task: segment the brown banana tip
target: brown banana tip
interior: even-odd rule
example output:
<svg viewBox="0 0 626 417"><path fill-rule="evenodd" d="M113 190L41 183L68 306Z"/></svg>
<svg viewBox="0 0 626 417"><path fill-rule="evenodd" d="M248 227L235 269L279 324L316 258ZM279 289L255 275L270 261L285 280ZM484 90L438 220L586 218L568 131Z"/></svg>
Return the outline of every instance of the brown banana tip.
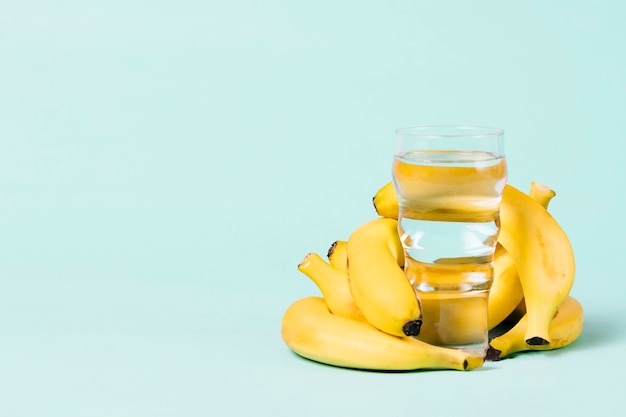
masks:
<svg viewBox="0 0 626 417"><path fill-rule="evenodd" d="M405 323L403 327L403 331L406 336L415 336L419 335L422 323L422 319L418 319L416 320L412 320Z"/></svg>
<svg viewBox="0 0 626 417"><path fill-rule="evenodd" d="M327 252L327 257L331 257L338 243L337 241L334 241L330 247Z"/></svg>
<svg viewBox="0 0 626 417"><path fill-rule="evenodd" d="M469 365L468 362L468 361L466 358L463 362L463 370L467 370Z"/></svg>
<svg viewBox="0 0 626 417"><path fill-rule="evenodd" d="M537 336L526 340L526 344L530 346L535 346L546 345L550 343L549 341L543 338Z"/></svg>
<svg viewBox="0 0 626 417"><path fill-rule="evenodd" d="M377 213L378 213L378 209L376 203L376 196L375 196L373 197L372 198L372 203L374 208Z"/></svg>
<svg viewBox="0 0 626 417"><path fill-rule="evenodd" d="M498 361L502 359L501 356L501 351L494 348L490 345L487 350L486 352L485 359L489 361Z"/></svg>
<svg viewBox="0 0 626 417"><path fill-rule="evenodd" d="M300 269L303 264L307 261L311 254L312 253L307 253L297 266L298 269Z"/></svg>

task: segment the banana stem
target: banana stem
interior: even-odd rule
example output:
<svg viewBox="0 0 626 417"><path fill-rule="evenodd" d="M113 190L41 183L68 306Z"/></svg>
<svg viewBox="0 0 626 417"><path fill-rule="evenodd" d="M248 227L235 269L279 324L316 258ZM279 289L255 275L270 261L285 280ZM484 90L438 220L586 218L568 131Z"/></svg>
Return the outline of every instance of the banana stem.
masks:
<svg viewBox="0 0 626 417"><path fill-rule="evenodd" d="M333 314L358 320L363 320L362 315L355 303L352 297L348 281L347 271L339 270L323 260L317 253L308 253L300 263L298 269L312 280L320 290L329 309Z"/></svg>
<svg viewBox="0 0 626 417"><path fill-rule="evenodd" d="M551 200L556 194L554 190L543 184L535 182L531 182L531 186L529 196L534 200L540 203L543 207L547 209L548 205Z"/></svg>
<svg viewBox="0 0 626 417"><path fill-rule="evenodd" d="M342 271L346 272L348 268L347 249L347 241L336 240L338 241L333 242L329 249L328 248L327 257L331 265L332 266Z"/></svg>

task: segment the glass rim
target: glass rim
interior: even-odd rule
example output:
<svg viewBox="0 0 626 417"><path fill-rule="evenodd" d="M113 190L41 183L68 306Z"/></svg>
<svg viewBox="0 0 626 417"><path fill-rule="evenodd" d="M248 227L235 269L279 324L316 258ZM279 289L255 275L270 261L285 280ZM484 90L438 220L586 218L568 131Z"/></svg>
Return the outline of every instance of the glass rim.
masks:
<svg viewBox="0 0 626 417"><path fill-rule="evenodd" d="M396 135L424 138L475 138L499 136L504 136L504 129L477 125L418 125L399 128L395 130Z"/></svg>

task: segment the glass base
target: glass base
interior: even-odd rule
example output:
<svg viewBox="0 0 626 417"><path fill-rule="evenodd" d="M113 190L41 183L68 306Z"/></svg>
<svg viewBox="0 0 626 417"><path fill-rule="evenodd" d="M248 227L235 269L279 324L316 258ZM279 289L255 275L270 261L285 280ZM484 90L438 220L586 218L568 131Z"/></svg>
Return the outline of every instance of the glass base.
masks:
<svg viewBox="0 0 626 417"><path fill-rule="evenodd" d="M484 358L486 354L488 347L488 343L480 343L476 344L454 345L439 345L439 346L458 350L462 351L473 356L483 357Z"/></svg>

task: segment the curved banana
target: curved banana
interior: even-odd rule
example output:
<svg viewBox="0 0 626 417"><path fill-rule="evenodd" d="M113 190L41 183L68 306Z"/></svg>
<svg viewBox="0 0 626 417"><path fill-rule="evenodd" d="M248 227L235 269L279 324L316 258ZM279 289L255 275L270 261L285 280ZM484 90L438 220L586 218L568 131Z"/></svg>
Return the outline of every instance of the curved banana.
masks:
<svg viewBox="0 0 626 417"><path fill-rule="evenodd" d="M329 312L323 299L319 297L307 297L296 301L286 310L282 322L282 337L287 346L299 355L308 359L327 364L342 367L373 370L397 370L442 369L468 370L477 368L483 365L484 357L472 356L458 350L443 348L427 344L410 337L397 337L378 330L366 322L352 320L334 315Z"/></svg>
<svg viewBox="0 0 626 417"><path fill-rule="evenodd" d="M493 361L499 360L518 352L533 350L550 350L560 348L570 344L576 340L582 332L584 319L583 318L583 309L581 305L575 298L568 296L560 306L550 324L550 330L551 340L549 344L537 345L528 345L526 342L526 336L528 321L528 316L526 315L513 327L508 331L502 335L491 340L490 345L487 351L487 359Z"/></svg>
<svg viewBox="0 0 626 417"><path fill-rule="evenodd" d="M302 272L312 280L320 290L323 296L329 310L334 314L338 316L359 320L364 320L363 316L355 303L351 293L347 275L345 271L341 271L335 268L326 262L316 253L308 253L298 266L298 270Z"/></svg>
<svg viewBox="0 0 626 417"><path fill-rule="evenodd" d="M512 258L499 243L496 248L494 259L494 277L490 291L488 301L488 317L490 330L501 323L505 319L510 316L523 299L523 290L515 264ZM530 190L529 194L532 199L539 202L546 210L551 200L556 194L553 190L542 184L535 182L531 182Z"/></svg>
<svg viewBox="0 0 626 417"><path fill-rule="evenodd" d="M498 241L512 257L517 268L523 290L528 319L526 342L530 345L542 345L550 343L550 323L559 306L567 297L573 285L575 272L575 266L573 250L568 237L556 220L537 201L510 185L507 185L504 190L500 208L501 227Z"/></svg>
<svg viewBox="0 0 626 417"><path fill-rule="evenodd" d="M350 289L356 304L368 322L383 331L396 336L415 336L419 334L422 322L420 305L416 294L404 272L399 265L404 263L404 252L398 234L396 220L380 217L367 222L353 231L349 238L347 247L348 255Z"/></svg>
<svg viewBox="0 0 626 417"><path fill-rule="evenodd" d="M329 248L327 253L327 257L331 265L332 266L342 271L347 271L348 267L347 258L347 241L336 240Z"/></svg>

